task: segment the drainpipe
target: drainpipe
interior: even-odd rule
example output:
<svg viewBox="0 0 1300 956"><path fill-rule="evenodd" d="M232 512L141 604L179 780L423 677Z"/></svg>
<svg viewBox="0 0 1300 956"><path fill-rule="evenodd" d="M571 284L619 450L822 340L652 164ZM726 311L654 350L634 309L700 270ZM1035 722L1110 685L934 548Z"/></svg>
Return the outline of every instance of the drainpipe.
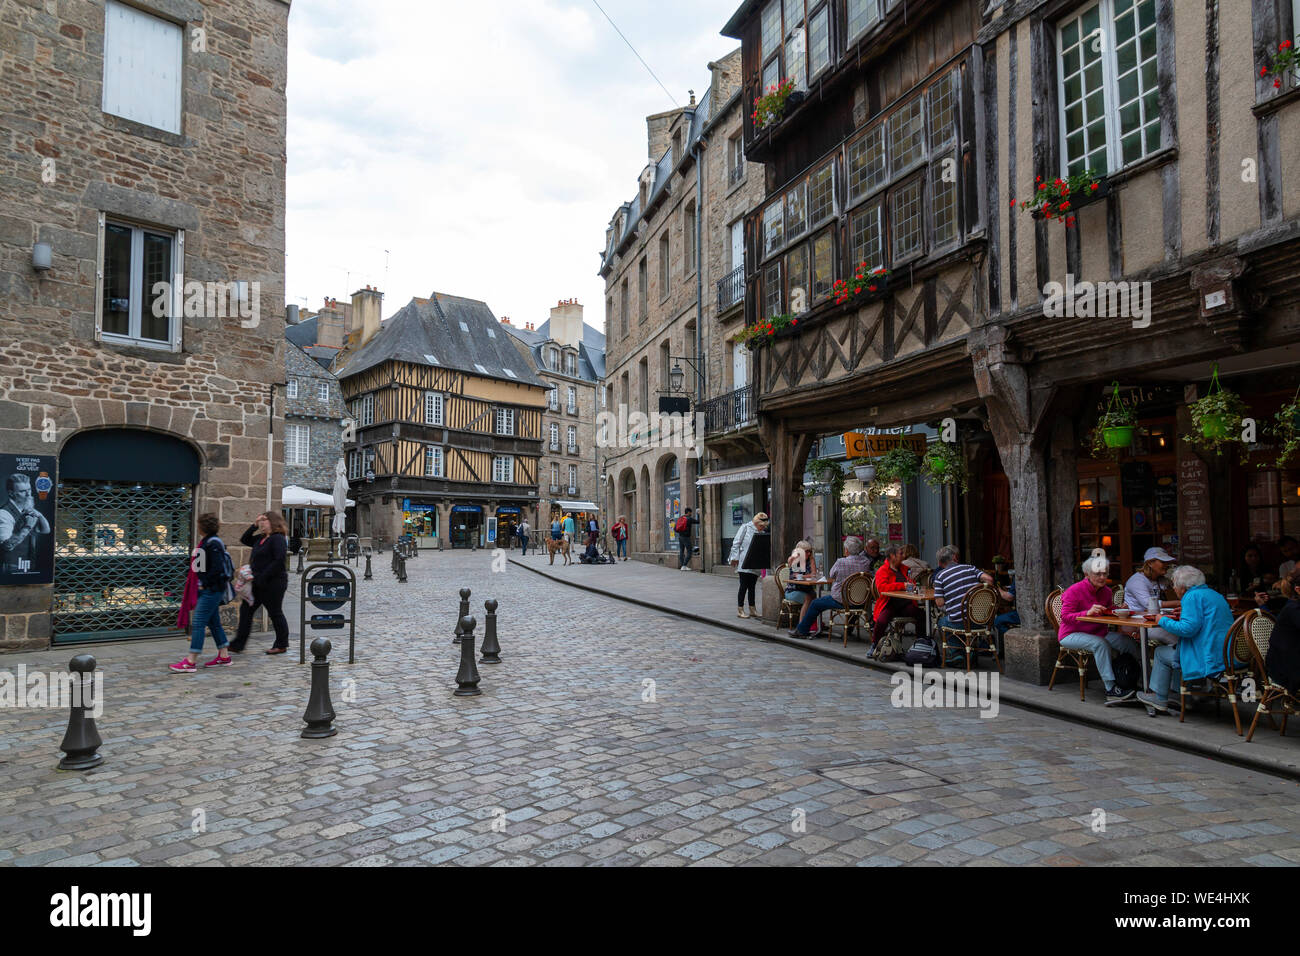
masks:
<svg viewBox="0 0 1300 956"><path fill-rule="evenodd" d="M268 387L268 431L267 454L266 495L265 509L270 511L272 504L272 479L274 420L274 407L275 385L271 383Z"/></svg>
<svg viewBox="0 0 1300 956"><path fill-rule="evenodd" d="M697 204L695 250L697 258L697 311L695 351L697 366L705 366L702 343L703 319L703 272L705 261L702 248L704 208L703 183L704 179L703 150L705 143L703 134L691 149L695 157L697 177ZM697 417L704 401L704 371L697 367L696 386L697 398L695 410ZM707 560L704 521L699 525L701 546L700 573L707 573ZM697 512L700 512L700 494L697 486L693 489ZM702 458L697 455L695 472L698 481L702 465ZM697 443L702 444L702 436L696 436Z"/></svg>

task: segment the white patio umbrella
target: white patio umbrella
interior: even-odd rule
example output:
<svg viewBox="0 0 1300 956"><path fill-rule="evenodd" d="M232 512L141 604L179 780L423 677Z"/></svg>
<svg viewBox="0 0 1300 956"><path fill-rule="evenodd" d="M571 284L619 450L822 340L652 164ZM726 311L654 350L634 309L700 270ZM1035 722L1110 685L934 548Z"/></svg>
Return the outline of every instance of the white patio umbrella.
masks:
<svg viewBox="0 0 1300 956"><path fill-rule="evenodd" d="M332 526L335 534L341 538L344 533L346 525L346 508L350 503L347 497L348 487L348 479L344 460L340 458L337 463L333 488L333 498L334 514Z"/></svg>

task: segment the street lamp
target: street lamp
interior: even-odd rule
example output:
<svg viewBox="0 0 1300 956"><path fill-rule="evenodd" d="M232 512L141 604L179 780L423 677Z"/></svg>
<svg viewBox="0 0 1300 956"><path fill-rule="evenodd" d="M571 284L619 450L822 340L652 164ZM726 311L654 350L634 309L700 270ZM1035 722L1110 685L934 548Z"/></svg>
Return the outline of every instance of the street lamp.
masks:
<svg viewBox="0 0 1300 956"><path fill-rule="evenodd" d="M669 374L670 387L672 391L683 391L685 373L679 363L684 362L689 365L695 373L702 395L702 385L703 377L699 370L697 363L699 357L692 358L685 356L669 356L674 365Z"/></svg>

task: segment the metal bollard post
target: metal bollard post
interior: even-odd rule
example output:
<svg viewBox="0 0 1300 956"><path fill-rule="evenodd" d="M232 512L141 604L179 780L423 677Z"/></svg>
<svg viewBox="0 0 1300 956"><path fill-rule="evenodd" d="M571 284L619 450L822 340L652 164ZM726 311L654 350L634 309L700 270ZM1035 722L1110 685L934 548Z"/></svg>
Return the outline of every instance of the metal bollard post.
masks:
<svg viewBox="0 0 1300 956"><path fill-rule="evenodd" d="M398 583L407 583L406 560L404 557L399 560Z"/></svg>
<svg viewBox="0 0 1300 956"><path fill-rule="evenodd" d="M466 615L460 622L460 628L464 635L461 646L461 658L460 667L456 678L458 687L453 696L476 696L482 693L478 686L480 679L475 662L474 640L475 618Z"/></svg>
<svg viewBox="0 0 1300 956"><path fill-rule="evenodd" d="M462 588L459 593L461 599L458 611L457 622L453 644L460 644L463 632L462 627L462 621L469 613L469 599L472 591L468 588Z"/></svg>
<svg viewBox="0 0 1300 956"><path fill-rule="evenodd" d="M85 714L85 679L96 669L96 659L90 655L78 655L70 661L69 667L79 685L71 706L69 724L60 748L65 754L58 764L58 769L79 771L91 769L103 763L103 756L96 751L102 743L93 718Z"/></svg>
<svg viewBox="0 0 1300 956"><path fill-rule="evenodd" d="M497 624L496 611L498 604L497 600L491 599L485 602L486 617L485 622L485 630L481 649L482 655L479 663L490 664L501 664L500 647L497 636Z"/></svg>
<svg viewBox="0 0 1300 956"><path fill-rule="evenodd" d="M363 580L372 580L371 555L370 551L367 551L365 556L366 564L364 576Z"/></svg>
<svg viewBox="0 0 1300 956"><path fill-rule="evenodd" d="M298 557L298 561L296 571L297 575L302 575L304 572L304 548L300 545L297 557Z"/></svg>
<svg viewBox="0 0 1300 956"><path fill-rule="evenodd" d="M327 658L332 646L329 640L322 637L314 640L311 645L311 651L314 657L311 667L311 687L309 701L303 719L307 725L301 733L301 738L316 739L334 736L338 730L331 724L336 715L331 702L329 690L329 662Z"/></svg>

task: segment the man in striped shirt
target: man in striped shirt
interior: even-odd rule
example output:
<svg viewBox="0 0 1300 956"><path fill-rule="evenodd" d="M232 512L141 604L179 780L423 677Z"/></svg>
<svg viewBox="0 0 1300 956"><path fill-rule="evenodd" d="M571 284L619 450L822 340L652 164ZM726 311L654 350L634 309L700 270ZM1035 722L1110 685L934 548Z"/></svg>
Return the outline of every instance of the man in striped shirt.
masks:
<svg viewBox="0 0 1300 956"><path fill-rule="evenodd" d="M958 550L951 545L940 548L935 556L939 570L933 575L932 584L935 594L935 605L945 612L938 625L959 628L964 626L965 601L969 592L981 583L994 584L992 576L970 565L961 563ZM999 589L1000 594L1004 600L1013 600L1011 594Z"/></svg>

